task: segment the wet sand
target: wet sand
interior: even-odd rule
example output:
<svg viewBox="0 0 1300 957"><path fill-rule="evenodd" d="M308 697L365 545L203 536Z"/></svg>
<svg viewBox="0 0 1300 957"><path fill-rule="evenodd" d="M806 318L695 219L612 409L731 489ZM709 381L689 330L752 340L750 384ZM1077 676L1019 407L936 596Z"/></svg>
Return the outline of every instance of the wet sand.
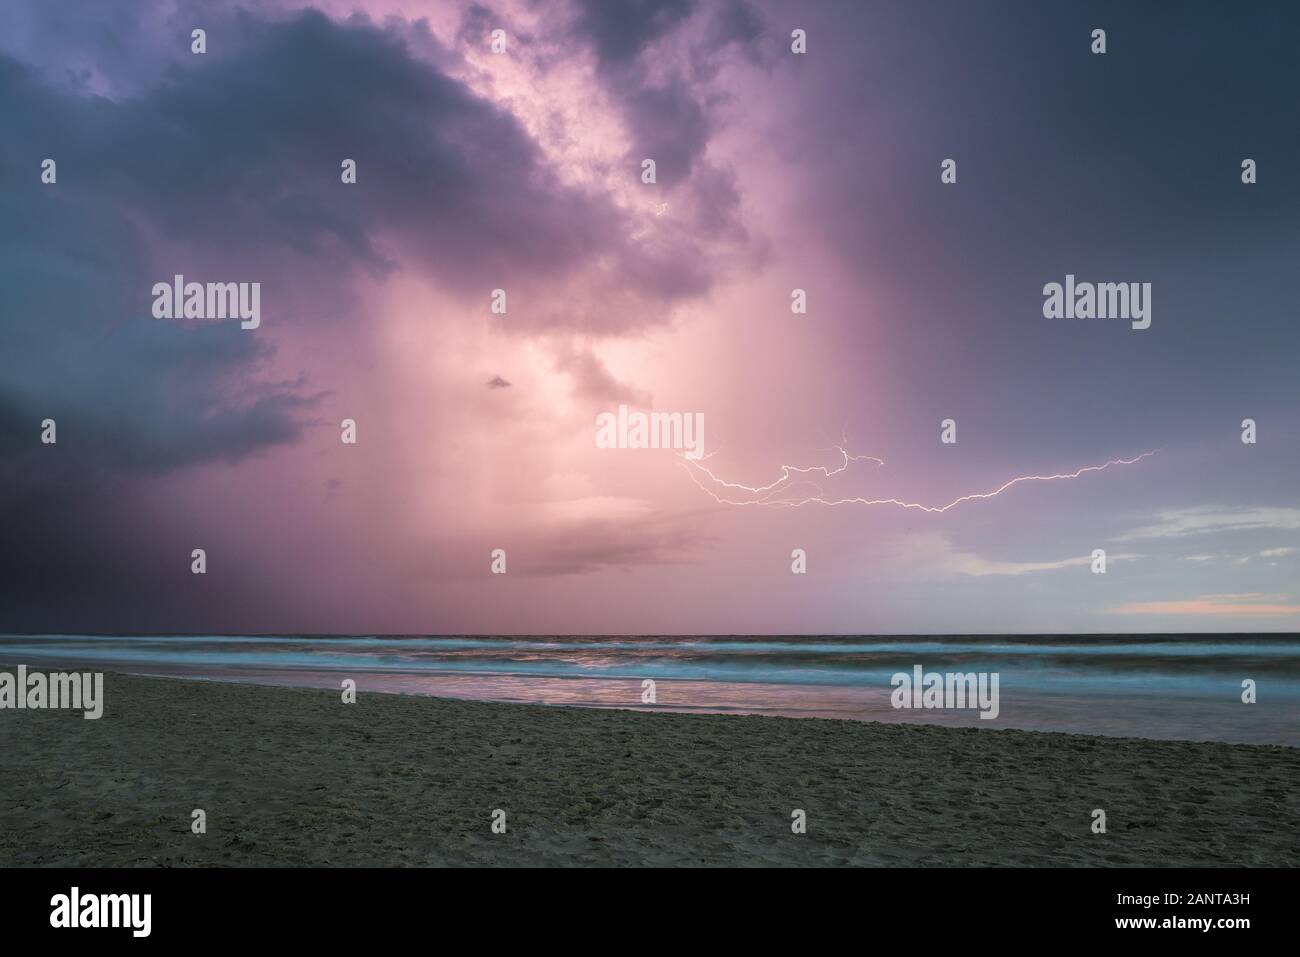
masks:
<svg viewBox="0 0 1300 957"><path fill-rule="evenodd" d="M0 866L857 865L1071 865L1094 866L1294 865L1300 861L1300 749L847 721L578 709L361 693L356 704L343 704L339 692L106 674L104 717L90 722L74 711L0 711ZM206 811L207 834L191 834L191 812ZM1108 833L1092 834L1092 811L1105 809ZM790 831L794 809L806 811L807 834ZM491 831L495 809L505 811L506 833Z"/></svg>

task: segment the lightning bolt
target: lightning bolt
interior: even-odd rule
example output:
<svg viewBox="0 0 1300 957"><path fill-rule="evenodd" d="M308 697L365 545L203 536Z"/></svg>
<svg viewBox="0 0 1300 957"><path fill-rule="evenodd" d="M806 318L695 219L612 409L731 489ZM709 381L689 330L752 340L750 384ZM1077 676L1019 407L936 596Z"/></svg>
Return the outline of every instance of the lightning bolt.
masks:
<svg viewBox="0 0 1300 957"><path fill-rule="evenodd" d="M700 461L682 458L683 466L697 486L721 504L746 506L799 507L810 505L836 506L841 505L890 506L930 513L942 513L967 502L992 498L1021 483L1076 479L1088 473L1103 471L1112 467L1133 465L1156 454L1159 450L1146 451L1131 458L1116 458L1100 464L1085 466L1072 472L1047 475L1024 475L1013 478L991 491L963 495L944 505L930 505L893 498L872 499L861 497L827 498L820 485L807 477L816 473L828 478L846 471L855 461L872 461L882 468L885 462L877 457L851 454L842 443L825 451L836 451L840 460L837 466L803 466L781 465L781 477L766 485L752 486L723 480ZM808 486L815 490L810 494L799 490Z"/></svg>

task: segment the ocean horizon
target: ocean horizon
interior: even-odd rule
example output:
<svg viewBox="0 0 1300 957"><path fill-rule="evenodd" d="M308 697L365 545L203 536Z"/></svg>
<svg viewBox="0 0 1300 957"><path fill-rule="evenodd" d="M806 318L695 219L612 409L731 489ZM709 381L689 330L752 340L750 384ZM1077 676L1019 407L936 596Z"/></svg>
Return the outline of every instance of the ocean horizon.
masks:
<svg viewBox="0 0 1300 957"><path fill-rule="evenodd" d="M397 693L491 701L696 713L737 713L1065 732L1128 737L1300 746L1300 634L813 636L175 635L0 635L0 660L9 665L107 670L133 674L334 689L351 677L360 693ZM998 674L1000 697L997 717L985 720L975 708L894 708L891 677L920 667L925 673ZM1257 703L1242 703L1242 684L1247 678L1255 682Z"/></svg>

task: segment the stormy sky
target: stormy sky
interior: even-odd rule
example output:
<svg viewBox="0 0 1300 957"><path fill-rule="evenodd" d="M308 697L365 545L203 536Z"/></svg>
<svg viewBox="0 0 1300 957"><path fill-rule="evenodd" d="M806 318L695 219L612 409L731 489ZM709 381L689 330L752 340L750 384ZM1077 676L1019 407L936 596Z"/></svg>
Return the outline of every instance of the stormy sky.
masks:
<svg viewBox="0 0 1300 957"><path fill-rule="evenodd" d="M0 7L0 631L684 633L1294 631L1300 621L1296 263L1300 248L1295 11L1208 5L766 2L751 0L262 3L18 0ZM595 416L620 406L703 415L707 473L668 450L597 449ZM155 319L151 288L181 274L187 281L261 283L261 322ZM1043 318L1044 285L1077 281L1151 283L1151 322ZM207 574L191 574L192 549L207 551ZM791 290L806 290L807 314L791 313ZM807 553L807 574L791 574L792 550ZM956 443L940 442L942 420L956 420ZM507 551L506 575L489 570L496 548ZM357 422L356 444L340 441L342 420ZM1256 161L1257 183L1242 183L1243 159ZM941 182L943 160L956 160L956 183ZM806 53L791 51L791 31L806 31Z"/></svg>

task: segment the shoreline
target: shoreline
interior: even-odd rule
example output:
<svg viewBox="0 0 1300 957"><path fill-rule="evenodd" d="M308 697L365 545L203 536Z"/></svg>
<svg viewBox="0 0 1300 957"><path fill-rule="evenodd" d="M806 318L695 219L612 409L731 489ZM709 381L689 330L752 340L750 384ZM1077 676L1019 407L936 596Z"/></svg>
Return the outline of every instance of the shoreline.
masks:
<svg viewBox="0 0 1300 957"><path fill-rule="evenodd" d="M7 764L5 805L0 811L0 866L772 865L1293 866L1300 841L1300 750L1283 745L1238 745L982 728L731 714L708 714L489 702L363 691L346 706L337 691L105 672L104 715L90 722L74 711L0 712L0 742ZM206 811L207 834L190 833L195 808ZM1092 833L1093 810L1106 811L1107 833ZM790 830L795 809L806 811L807 833ZM506 833L492 833L493 810L505 810Z"/></svg>
<svg viewBox="0 0 1300 957"><path fill-rule="evenodd" d="M735 656L699 650L715 645L712 639L686 643L680 656L673 644L651 650L623 642L558 652L549 641L536 648L493 645L461 647L458 641L433 638L385 644L368 638L331 638L326 645L299 636L276 644L229 645L244 640L210 636L180 645L172 638L155 645L143 637L121 646L106 636L75 636L63 642L48 635L46 644L0 643L0 658L56 671L72 669L333 689L350 677L366 692L411 693L443 698L641 710L648 678L655 680L647 710L699 714L748 714L1012 729L1101 736L1300 747L1300 645L1289 644L1270 658L1266 651L1247 645L1236 659L1216 645L1206 655L1184 649L1171 656L1140 657L1150 649L1131 649L1113 662L1086 649L1063 648L1064 660L1004 660L1002 648L982 649L965 658L951 649L922 648L906 656L913 663L902 665L892 651L865 649L865 655L882 657L867 674L855 648L845 669L838 669L833 654L815 643L797 649L810 657L785 660L770 648L749 648ZM1001 681L1003 694L990 703L998 718L984 721L986 706L898 708L894 690L899 674L914 674L918 660ZM1238 675L1248 675L1269 688L1258 706L1242 707Z"/></svg>

